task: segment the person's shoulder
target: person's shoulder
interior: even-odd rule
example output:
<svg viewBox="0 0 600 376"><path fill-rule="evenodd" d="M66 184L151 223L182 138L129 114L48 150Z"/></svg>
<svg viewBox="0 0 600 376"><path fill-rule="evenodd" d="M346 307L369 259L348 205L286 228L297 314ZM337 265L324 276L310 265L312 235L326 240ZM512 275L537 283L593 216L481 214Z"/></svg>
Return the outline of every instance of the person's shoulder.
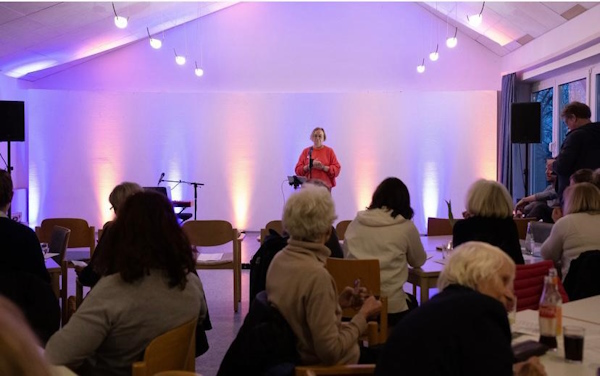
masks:
<svg viewBox="0 0 600 376"><path fill-rule="evenodd" d="M37 239L37 235L36 235L34 230L27 226L11 219L2 217L0 220L0 226L5 227L3 228L8 229L15 235L19 234L20 236L24 235L34 237Z"/></svg>

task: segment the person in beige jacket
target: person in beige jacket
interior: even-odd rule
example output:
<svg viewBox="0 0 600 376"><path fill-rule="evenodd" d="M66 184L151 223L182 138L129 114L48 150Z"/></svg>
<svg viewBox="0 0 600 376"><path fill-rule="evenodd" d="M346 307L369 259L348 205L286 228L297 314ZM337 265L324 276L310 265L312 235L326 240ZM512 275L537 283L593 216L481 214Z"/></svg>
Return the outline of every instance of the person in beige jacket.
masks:
<svg viewBox="0 0 600 376"><path fill-rule="evenodd" d="M362 301L363 297L355 295L352 288L347 287L338 298L335 282L324 266L330 251L324 244L329 237L333 222L336 218L334 204L330 194L325 188L307 184L298 192L290 196L285 206L283 216L283 225L290 236L289 245L276 255L272 261L267 273L266 290L269 302L279 311L289 324L297 338L297 347L300 357L300 363L306 365L357 364L360 354L358 339L367 329L367 318L380 310L382 304L371 296ZM350 322L342 324L341 319L342 308L357 304L363 304Z"/></svg>

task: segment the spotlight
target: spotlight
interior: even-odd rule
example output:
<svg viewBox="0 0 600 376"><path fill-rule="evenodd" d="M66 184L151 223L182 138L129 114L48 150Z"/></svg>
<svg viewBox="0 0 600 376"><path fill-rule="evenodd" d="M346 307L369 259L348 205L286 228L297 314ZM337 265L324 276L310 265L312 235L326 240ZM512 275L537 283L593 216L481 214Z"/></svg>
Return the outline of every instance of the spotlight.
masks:
<svg viewBox="0 0 600 376"><path fill-rule="evenodd" d="M175 60L178 65L184 65L186 62L186 58L183 56L177 54L175 48L174 50L175 56Z"/></svg>
<svg viewBox="0 0 600 376"><path fill-rule="evenodd" d="M430 60L433 61L437 61L439 58L438 47L439 49L439 44L436 44L436 50L430 53L429 56Z"/></svg>
<svg viewBox="0 0 600 376"><path fill-rule="evenodd" d="M152 38L152 36L150 35L148 27L147 26L147 31L149 39L149 42L152 48L156 49L160 49L162 45L162 41L160 39Z"/></svg>
<svg viewBox="0 0 600 376"><path fill-rule="evenodd" d="M467 19L470 25L474 27L478 27L482 22L482 13L484 9L485 4L485 0L482 5L481 11L478 14L470 16L470 18L467 14Z"/></svg>
<svg viewBox="0 0 600 376"><path fill-rule="evenodd" d="M201 77L204 75L204 72L202 68L198 67L197 62L195 62L195 67L196 65L195 72L196 76Z"/></svg>
<svg viewBox="0 0 600 376"><path fill-rule="evenodd" d="M421 64L417 66L417 72L419 73L423 73L425 70L424 59L423 59Z"/></svg>
<svg viewBox="0 0 600 376"><path fill-rule="evenodd" d="M457 27L455 30L454 36L447 38L446 43L446 44L448 48L452 48L456 47L458 41L457 40Z"/></svg>
<svg viewBox="0 0 600 376"><path fill-rule="evenodd" d="M124 17L120 16L118 16L115 8L114 3L112 3L113 9L115 15L114 20L115 25L119 28L122 29L126 28L128 23L128 19Z"/></svg>

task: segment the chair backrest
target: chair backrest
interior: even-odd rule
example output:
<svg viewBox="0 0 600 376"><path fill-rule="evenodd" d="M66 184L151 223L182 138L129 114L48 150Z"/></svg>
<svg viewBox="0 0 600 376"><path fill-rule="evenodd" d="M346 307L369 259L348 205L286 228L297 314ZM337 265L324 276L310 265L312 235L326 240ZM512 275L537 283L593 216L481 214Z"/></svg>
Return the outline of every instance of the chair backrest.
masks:
<svg viewBox="0 0 600 376"><path fill-rule="evenodd" d="M554 267L553 261L547 260L541 262L516 266L516 275L514 283L514 289L517 300L517 311L528 309L538 310L539 306L539 302L544 288L544 277L548 275L549 269ZM559 280L558 288L564 303L568 302L569 298L566 293L561 281Z"/></svg>
<svg viewBox="0 0 600 376"><path fill-rule="evenodd" d="M345 233L349 224L351 223L351 220L345 220L338 222L338 224L336 226L336 230L337 236L339 240L344 240L345 236Z"/></svg>
<svg viewBox="0 0 600 376"><path fill-rule="evenodd" d="M514 221L516 225L519 237L519 239L524 239L526 238L527 228L529 223L532 222L537 222L536 218L513 218Z"/></svg>
<svg viewBox="0 0 600 376"><path fill-rule="evenodd" d="M375 375L375 364L357 364L355 365L338 365L326 367L322 366L298 366L295 370L295 376L307 376L330 375L341 376L364 375Z"/></svg>
<svg viewBox="0 0 600 376"><path fill-rule="evenodd" d="M283 225L281 220L272 220L266 224L265 228L261 229L260 232L260 243L262 244L266 238L269 234L269 230L273 230L280 234L279 235L283 236L284 232Z"/></svg>
<svg viewBox="0 0 600 376"><path fill-rule="evenodd" d="M564 280L564 286L571 300L578 300L593 296L600 295L600 250L593 250L581 253L577 258L571 261L569 270Z"/></svg>
<svg viewBox="0 0 600 376"><path fill-rule="evenodd" d="M536 222L531 222L531 226L533 237L535 242L539 243L543 243L549 236L553 226L553 223Z"/></svg>
<svg viewBox="0 0 600 376"><path fill-rule="evenodd" d="M188 238L192 245L208 247L221 245L237 239L237 234L234 234L232 225L229 222L221 220L194 220L192 221L188 221L183 224L182 229Z"/></svg>
<svg viewBox="0 0 600 376"><path fill-rule="evenodd" d="M52 230L55 226L59 226L67 228L71 230L68 247L73 248L90 247L90 257L95 249L95 230L94 226L90 226L86 220L77 218L49 218L43 220L40 227L36 227L36 234L41 242L50 242Z"/></svg>
<svg viewBox="0 0 600 376"><path fill-rule="evenodd" d="M427 236L433 236L452 235L453 231L452 226L448 218L437 218L429 217L427 223Z"/></svg>
<svg viewBox="0 0 600 376"><path fill-rule="evenodd" d="M195 371L195 331L197 323L197 318L194 319L159 336L152 340L146 348L142 361L133 363L132 368L132 376L150 376L162 371L173 370Z"/></svg>
<svg viewBox="0 0 600 376"><path fill-rule="evenodd" d="M365 287L372 294L378 298L380 295L380 273L379 260L375 259L340 259L329 257L327 261L326 267L330 274L334 278L339 295L346 286L354 287L357 280L360 280L360 287ZM348 308L343 311L343 317L353 317L357 312L352 308Z"/></svg>
<svg viewBox="0 0 600 376"><path fill-rule="evenodd" d="M61 265L65 257L68 246L71 230L65 227L59 226L55 226L52 230L51 237L49 244L49 248L51 253L59 253L59 260L58 264Z"/></svg>

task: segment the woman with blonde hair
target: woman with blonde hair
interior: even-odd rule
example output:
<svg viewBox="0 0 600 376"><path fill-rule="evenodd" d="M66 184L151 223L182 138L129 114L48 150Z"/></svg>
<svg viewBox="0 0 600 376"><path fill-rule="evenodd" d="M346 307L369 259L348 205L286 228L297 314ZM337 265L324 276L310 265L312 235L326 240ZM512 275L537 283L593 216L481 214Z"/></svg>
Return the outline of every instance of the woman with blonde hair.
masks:
<svg viewBox="0 0 600 376"><path fill-rule="evenodd" d="M509 255L516 264L524 264L524 260L521 252L518 231L512 215L513 211L513 201L506 188L496 181L481 179L472 184L467 194L467 210L465 214L465 219L456 222L453 229L453 243L455 247L468 241L482 241L500 248Z"/></svg>
<svg viewBox="0 0 600 376"><path fill-rule="evenodd" d="M567 275L571 261L575 259L583 252L600 249L600 202L600 189L590 183L579 183L567 187L564 193L564 216L557 221L552 228L550 235L542 245L541 250L542 257L562 264L562 274L563 278Z"/></svg>

